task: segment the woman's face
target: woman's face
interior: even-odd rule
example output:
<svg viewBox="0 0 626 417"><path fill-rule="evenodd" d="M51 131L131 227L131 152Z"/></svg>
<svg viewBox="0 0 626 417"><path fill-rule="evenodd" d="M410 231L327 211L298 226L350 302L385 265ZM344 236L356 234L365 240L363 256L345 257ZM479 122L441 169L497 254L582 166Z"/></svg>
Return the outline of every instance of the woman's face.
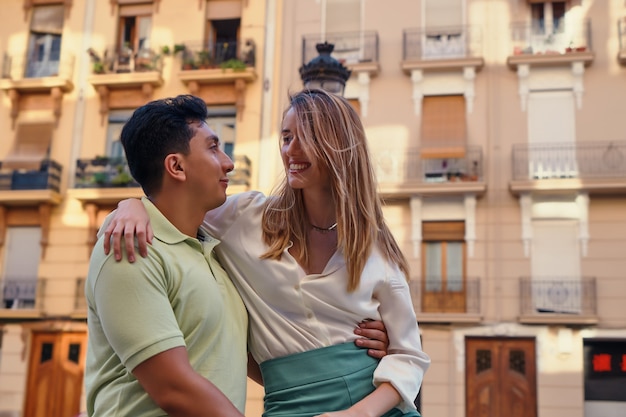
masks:
<svg viewBox="0 0 626 417"><path fill-rule="evenodd" d="M282 125L281 134L281 155L285 169L289 185L295 189L320 188L329 188L330 182L327 170L320 165L313 157L309 157L301 146L301 143L297 133L297 123L294 109L290 108L285 115Z"/></svg>

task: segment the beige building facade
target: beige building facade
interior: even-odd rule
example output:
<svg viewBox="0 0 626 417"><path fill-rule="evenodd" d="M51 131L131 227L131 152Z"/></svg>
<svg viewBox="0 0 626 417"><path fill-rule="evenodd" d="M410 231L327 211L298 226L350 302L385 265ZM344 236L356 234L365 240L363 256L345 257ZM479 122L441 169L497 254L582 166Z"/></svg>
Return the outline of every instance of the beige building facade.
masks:
<svg viewBox="0 0 626 417"><path fill-rule="evenodd" d="M621 0L185 0L1 0L0 52L3 56L0 101L0 278L3 297L0 307L0 416L72 416L84 409L83 370L87 334L83 284L98 225L120 199L142 194L128 173L117 136L132 110L152 99L187 93L200 95L210 108L209 122L236 163L229 192L253 189L269 192L282 173L278 150L278 128L289 94L303 88L298 69L317 55L314 45L325 40L335 46L332 55L352 71L344 93L360 113L367 132L389 224L411 263L410 285L425 349L433 361L417 401L425 416L619 417L626 415L626 279L626 136L622 129L626 96L626 4ZM262 389L250 382L246 416L262 415Z"/></svg>

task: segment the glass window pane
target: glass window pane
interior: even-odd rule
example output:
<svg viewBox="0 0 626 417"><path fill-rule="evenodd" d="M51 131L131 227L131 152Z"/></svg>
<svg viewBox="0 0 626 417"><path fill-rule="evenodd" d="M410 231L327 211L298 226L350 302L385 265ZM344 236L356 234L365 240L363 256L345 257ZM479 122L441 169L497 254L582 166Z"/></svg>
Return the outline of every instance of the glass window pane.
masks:
<svg viewBox="0 0 626 417"><path fill-rule="evenodd" d="M442 285L442 244L439 242L427 242L425 245L425 253L426 251L424 262L426 262L426 269L425 267L426 274L424 278L426 281L426 291L442 291Z"/></svg>
<svg viewBox="0 0 626 417"><path fill-rule="evenodd" d="M447 271L446 282L447 291L454 292L459 292L463 290L463 242L447 242L446 271Z"/></svg>
<svg viewBox="0 0 626 417"><path fill-rule="evenodd" d="M8 227L7 232L6 260L4 268L3 293L4 308L33 308L35 305L35 298L38 275L39 261L41 254L41 227Z"/></svg>
<svg viewBox="0 0 626 417"><path fill-rule="evenodd" d="M151 47L150 42L150 38L152 18L150 17L139 17L138 32L138 49L148 49Z"/></svg>

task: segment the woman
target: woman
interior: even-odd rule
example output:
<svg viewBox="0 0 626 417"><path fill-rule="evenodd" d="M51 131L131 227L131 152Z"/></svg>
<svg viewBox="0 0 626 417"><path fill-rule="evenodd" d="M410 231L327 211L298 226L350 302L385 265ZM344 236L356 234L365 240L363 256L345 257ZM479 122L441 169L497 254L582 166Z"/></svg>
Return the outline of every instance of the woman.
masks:
<svg viewBox="0 0 626 417"><path fill-rule="evenodd" d="M319 90L306 90L292 96L283 118L281 133L281 155L287 176L270 198L255 191L229 197L224 205L207 213L204 225L221 242L216 248L220 260L233 279L248 309L250 318L250 352L260 366L265 389L265 417L284 416L298 417L325 416L419 416L413 404L430 361L422 349L407 282L408 265L384 220L363 127L357 114L345 99ZM383 320L389 339L388 355L378 362L354 345L353 326L364 318ZM136 220L142 208L129 201L120 204L116 222L111 222L105 233L114 237L118 249L123 231L145 230L146 216Z"/></svg>

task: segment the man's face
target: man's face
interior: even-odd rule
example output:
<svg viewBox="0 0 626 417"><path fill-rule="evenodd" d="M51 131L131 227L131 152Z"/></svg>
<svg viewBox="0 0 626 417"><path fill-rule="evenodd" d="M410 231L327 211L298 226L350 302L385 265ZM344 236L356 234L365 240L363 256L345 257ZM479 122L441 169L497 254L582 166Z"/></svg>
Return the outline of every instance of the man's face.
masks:
<svg viewBox="0 0 626 417"><path fill-rule="evenodd" d="M187 181L193 191L197 193L198 199L206 205L204 209L209 210L218 207L225 202L228 183L227 173L233 170L234 166L232 160L220 149L218 136L204 123L194 122L192 126L196 132L190 141L190 153L185 156Z"/></svg>

